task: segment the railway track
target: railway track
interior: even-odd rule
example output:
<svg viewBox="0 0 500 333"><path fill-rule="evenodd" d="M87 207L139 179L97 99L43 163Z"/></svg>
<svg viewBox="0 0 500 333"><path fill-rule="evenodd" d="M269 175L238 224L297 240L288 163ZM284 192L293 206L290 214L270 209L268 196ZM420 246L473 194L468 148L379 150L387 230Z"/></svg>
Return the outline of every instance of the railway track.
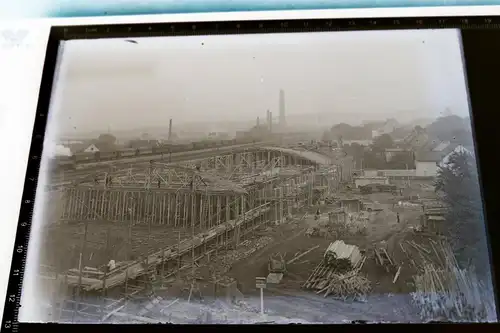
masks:
<svg viewBox="0 0 500 333"><path fill-rule="evenodd" d="M77 170L68 171L59 173L52 177L50 183L55 184L71 181L86 177L92 172L107 171L112 167L118 168L122 167L123 168L132 165L136 166L143 165L148 165L152 161L159 161L161 160L168 163L177 163L207 158L215 155L231 153L238 149L244 149L257 148L270 144L268 143L258 143L256 144L247 144L228 147L184 152L160 155L162 154L135 157L118 159L108 161L96 162L86 162L77 164Z"/></svg>

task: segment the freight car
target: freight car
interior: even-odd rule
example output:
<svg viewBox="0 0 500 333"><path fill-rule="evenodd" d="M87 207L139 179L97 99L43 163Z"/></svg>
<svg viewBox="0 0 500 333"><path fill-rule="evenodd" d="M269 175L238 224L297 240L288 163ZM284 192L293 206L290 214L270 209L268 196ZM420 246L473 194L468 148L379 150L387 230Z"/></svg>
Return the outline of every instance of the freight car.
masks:
<svg viewBox="0 0 500 333"><path fill-rule="evenodd" d="M107 161L133 157L148 156L163 154L177 153L200 150L218 148L229 147L235 145L248 144L258 142L250 138L241 138L241 139L201 141L182 144L165 144L153 147L137 148L125 148L115 151L102 151L91 153L84 152L75 154L70 157L57 157L57 164L65 168L71 168L72 164L74 169L74 166L79 163Z"/></svg>

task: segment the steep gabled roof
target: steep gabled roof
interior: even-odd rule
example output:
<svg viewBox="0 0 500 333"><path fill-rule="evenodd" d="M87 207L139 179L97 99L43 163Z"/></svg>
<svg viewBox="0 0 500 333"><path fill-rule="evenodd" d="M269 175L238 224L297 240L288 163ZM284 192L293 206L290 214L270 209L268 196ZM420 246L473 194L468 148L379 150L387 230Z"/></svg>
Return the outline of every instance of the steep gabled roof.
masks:
<svg viewBox="0 0 500 333"><path fill-rule="evenodd" d="M92 144L94 144L95 143L91 140L89 140L89 141L77 143L72 143L67 145L71 152L71 154L81 153L82 152L86 149Z"/></svg>

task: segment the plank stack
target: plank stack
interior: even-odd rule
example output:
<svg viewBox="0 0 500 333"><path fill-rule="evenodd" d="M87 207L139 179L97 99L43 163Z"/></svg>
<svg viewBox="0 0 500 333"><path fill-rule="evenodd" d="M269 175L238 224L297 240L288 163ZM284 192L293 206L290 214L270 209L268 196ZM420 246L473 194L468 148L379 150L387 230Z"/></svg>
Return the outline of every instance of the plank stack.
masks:
<svg viewBox="0 0 500 333"><path fill-rule="evenodd" d="M342 240L337 240L329 245L326 251L324 256L325 264L339 273L342 273L353 270L353 269L358 263L362 258L359 248L357 246L345 244Z"/></svg>
<svg viewBox="0 0 500 333"><path fill-rule="evenodd" d="M340 240L331 244L325 252L324 259L316 268L302 287L307 289L314 290L319 294L324 294L324 298L330 295L343 299L361 297L370 291L371 285L369 280L359 274L366 258L362 256L359 250L356 246L346 244Z"/></svg>

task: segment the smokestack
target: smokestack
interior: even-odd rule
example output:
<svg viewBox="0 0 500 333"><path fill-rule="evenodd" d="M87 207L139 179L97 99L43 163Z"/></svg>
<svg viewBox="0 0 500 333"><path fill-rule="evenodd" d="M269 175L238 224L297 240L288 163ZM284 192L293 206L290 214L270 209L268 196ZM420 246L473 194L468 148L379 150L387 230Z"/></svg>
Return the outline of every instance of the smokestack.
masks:
<svg viewBox="0 0 500 333"><path fill-rule="evenodd" d="M286 126L285 111L285 94L284 90L280 90L279 95L279 122L280 128L284 128Z"/></svg>
<svg viewBox="0 0 500 333"><path fill-rule="evenodd" d="M171 141L172 135L172 119L170 119L169 122L169 128L168 137L168 141Z"/></svg>
<svg viewBox="0 0 500 333"><path fill-rule="evenodd" d="M269 112L269 131L272 132L273 128L272 116L272 112Z"/></svg>
<svg viewBox="0 0 500 333"><path fill-rule="evenodd" d="M267 110L266 115L266 120L267 126L270 131L271 128L271 123L270 112L271 111Z"/></svg>
<svg viewBox="0 0 500 333"><path fill-rule="evenodd" d="M260 117L257 117L256 122L256 126L259 127L260 125Z"/></svg>

